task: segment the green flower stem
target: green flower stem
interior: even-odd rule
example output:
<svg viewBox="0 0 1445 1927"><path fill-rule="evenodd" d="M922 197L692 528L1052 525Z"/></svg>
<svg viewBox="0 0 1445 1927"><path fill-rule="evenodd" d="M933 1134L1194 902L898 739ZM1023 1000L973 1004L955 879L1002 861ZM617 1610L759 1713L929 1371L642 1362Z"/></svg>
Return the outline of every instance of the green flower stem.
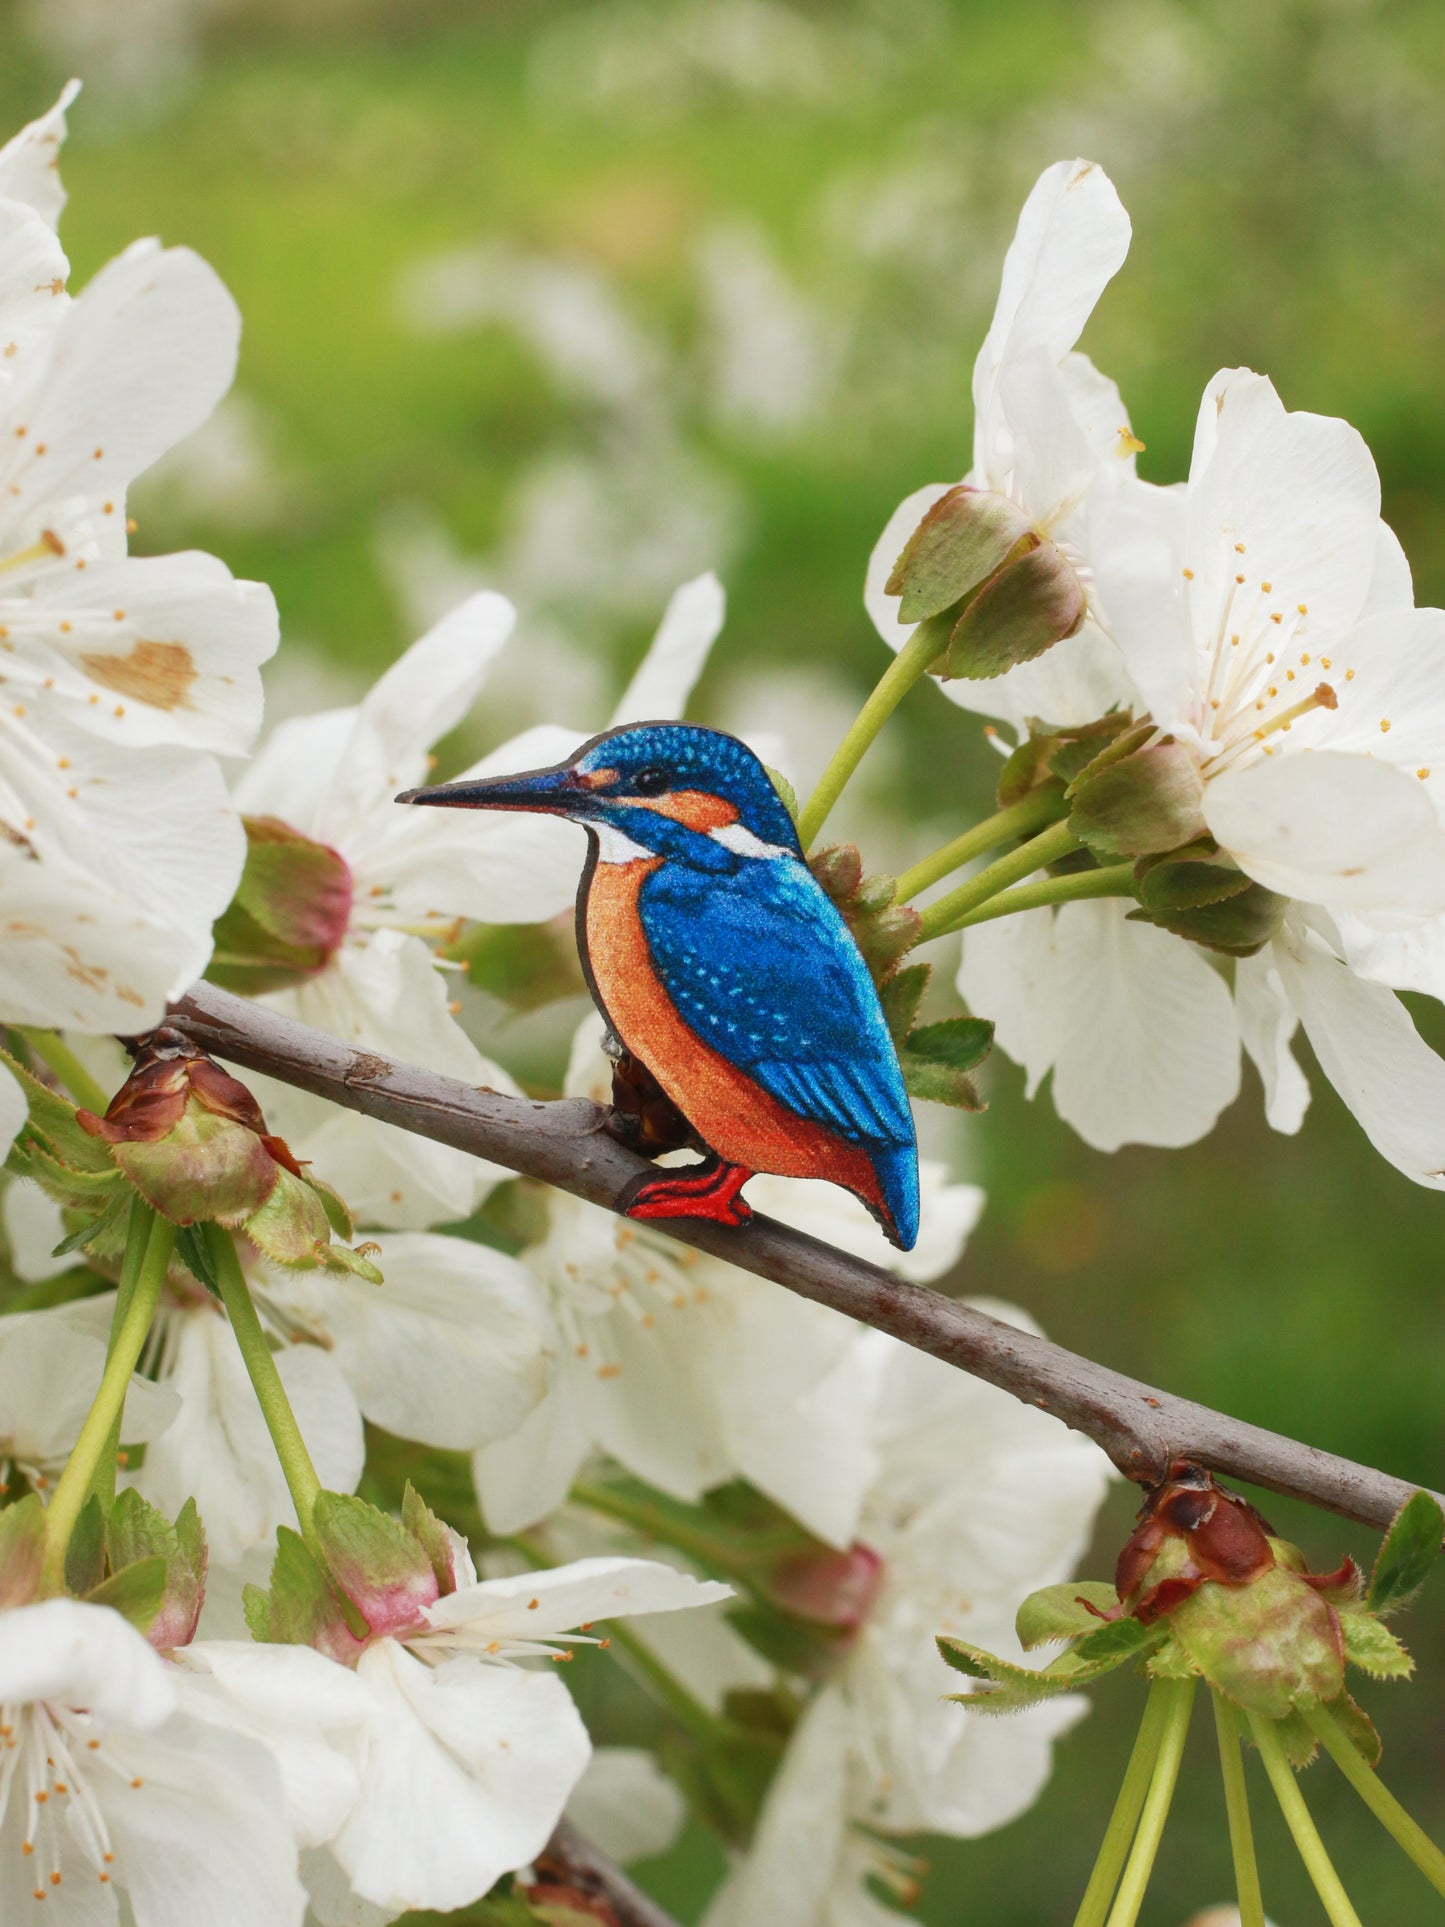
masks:
<svg viewBox="0 0 1445 1927"><path fill-rule="evenodd" d="M1236 1896L1241 1927L1266 1927L1249 1808L1237 1713L1233 1702L1217 1691L1212 1693L1235 1875Z"/></svg>
<svg viewBox="0 0 1445 1927"><path fill-rule="evenodd" d="M1441 1895L1445 1895L1445 1855L1379 1780L1374 1770L1363 1760L1333 1714L1325 1705L1302 1705L1304 1717L1344 1775L1400 1847Z"/></svg>
<svg viewBox="0 0 1445 1927"><path fill-rule="evenodd" d="M1152 1689L1166 1699L1159 1751L1135 1838L1108 1922L1108 1927L1134 1927L1144 1898L1176 1786L1197 1685L1194 1679L1156 1681Z"/></svg>
<svg viewBox="0 0 1445 1927"><path fill-rule="evenodd" d="M156 1211L137 1194L133 1194L128 1216L127 1235L107 1351L107 1362L114 1355L118 1334L128 1313L152 1238L164 1239L166 1264L174 1238L174 1228L168 1225L165 1231L160 1230ZM97 1460L89 1489L107 1502L114 1498L116 1469L123 1410L117 1410L111 1428L108 1448Z"/></svg>
<svg viewBox="0 0 1445 1927"><path fill-rule="evenodd" d="M100 1085L83 1066L58 1033L49 1030L25 1028L18 1032L29 1048L63 1083L78 1106L103 1117L110 1101Z"/></svg>
<svg viewBox="0 0 1445 1927"><path fill-rule="evenodd" d="M1251 1733L1294 1841L1332 1927L1362 1927L1359 1917L1349 1899L1321 1841L1272 1722L1249 1711L1247 1717Z"/></svg>
<svg viewBox="0 0 1445 1927"><path fill-rule="evenodd" d="M947 934L1022 911L1074 900L1135 896L1136 880L1132 864L1125 863L1056 877L1046 877L1002 891L937 934Z"/></svg>
<svg viewBox="0 0 1445 1927"><path fill-rule="evenodd" d="M322 1487L290 1405L276 1362L253 1302L230 1233L218 1224L208 1223L199 1227L219 1285L219 1290L296 1510L302 1536L323 1567L328 1563L314 1533L312 1517Z"/></svg>
<svg viewBox="0 0 1445 1927"><path fill-rule="evenodd" d="M1154 1682L1111 1818L1087 1887L1074 1922L1074 1927L1102 1927L1133 1839L1160 1747L1168 1701L1160 1690L1164 1682Z"/></svg>
<svg viewBox="0 0 1445 1927"><path fill-rule="evenodd" d="M969 861L1017 837L1030 835L1067 814L1068 808L1061 784L1035 789L1018 802L991 815L902 874L897 881L896 901L907 904L914 896Z"/></svg>
<svg viewBox="0 0 1445 1927"><path fill-rule="evenodd" d="M138 1258L139 1232L127 1238L127 1256L136 1266L132 1287L127 1295L122 1281L105 1368L99 1388L47 1509L43 1582L46 1592L63 1592L66 1551L81 1509L97 1482L102 1462L109 1455L113 1480L114 1444L131 1378L149 1333L164 1281L174 1239L174 1226L157 1217L144 1244L144 1258Z"/></svg>
<svg viewBox="0 0 1445 1927"><path fill-rule="evenodd" d="M998 859L921 913L920 943L949 931L966 915L1001 892L1082 847L1068 820L1054 823L1017 849Z"/></svg>
<svg viewBox="0 0 1445 1927"><path fill-rule="evenodd" d="M798 831L803 850L807 851L815 841L835 803L877 735L909 690L918 682L947 647L954 618L947 614L921 622L888 667L831 759L799 818Z"/></svg>

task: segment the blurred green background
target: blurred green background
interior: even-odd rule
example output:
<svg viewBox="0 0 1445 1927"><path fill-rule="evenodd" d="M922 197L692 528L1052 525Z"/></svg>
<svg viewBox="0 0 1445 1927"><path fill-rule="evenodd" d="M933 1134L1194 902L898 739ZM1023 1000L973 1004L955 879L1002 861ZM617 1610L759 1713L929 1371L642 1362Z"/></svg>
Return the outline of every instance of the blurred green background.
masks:
<svg viewBox="0 0 1445 1927"><path fill-rule="evenodd" d="M485 582L515 595L527 638L476 718L482 744L540 717L595 728L676 583L710 565L725 577L731 610L694 714L784 738L792 766L811 777L885 660L858 597L869 546L903 492L967 467L970 371L1019 204L1044 165L1083 152L1108 169L1135 221L1134 251L1083 343L1122 386L1153 480L1184 473L1198 394L1217 366L1245 363L1272 374L1288 405L1350 417L1372 445L1422 602L1445 602L1445 115L1445 44L1436 10L1414 4L1113 1L1008 8L959 0L604 0L584 6L415 0L34 0L0 15L0 107L7 132L43 109L69 71L86 78L65 160L73 287L137 233L194 245L226 277L246 317L238 388L213 425L135 492L139 551L201 545L276 588L286 641L270 682L274 713L350 698L442 609ZM1295 1140L1267 1131L1253 1080L1208 1142L1186 1152L1089 1153L1001 1061L989 1073L990 1112L951 1138L954 1163L989 1187L990 1206L952 1288L1015 1299L1064 1342L1180 1392L1425 1483L1445 1484L1441 1405L1444 1202L1382 1164L1325 1085ZM1141 1704L1137 1685L1114 1680L1068 1742L1041 1805L1018 1825L979 1843L930 1842L921 1919L1017 1927L1068 1921L1102 1832ZM838 818L884 869L921 854L985 809L994 762L975 724L928 686L913 695ZM1385 1734L1387 1777L1437 1837L1444 1835L1445 1585L1437 1581L1409 1626L1420 1686L1365 1695ZM1228 1845L1206 1721L1143 1919L1167 1927L1230 1893ZM1326 1764L1308 1776L1315 1814L1367 1919L1403 1926L1435 1917L1425 1888ZM1281 1927L1322 1917L1258 1783L1268 1908ZM643 1877L689 1920L719 1864L692 1836ZM1269 1501L1318 1566L1372 1550L1370 1534ZM556 1074L557 1031L517 1024L510 1053L539 1083ZM1092 1570L1107 1573L1133 1504L1121 1489L1106 1513Z"/></svg>

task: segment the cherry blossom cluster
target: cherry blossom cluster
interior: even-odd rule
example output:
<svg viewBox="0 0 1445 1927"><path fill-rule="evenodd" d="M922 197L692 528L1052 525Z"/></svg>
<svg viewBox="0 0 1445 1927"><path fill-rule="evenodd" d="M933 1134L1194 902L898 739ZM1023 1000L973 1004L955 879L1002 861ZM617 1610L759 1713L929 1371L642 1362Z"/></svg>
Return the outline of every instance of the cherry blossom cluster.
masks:
<svg viewBox="0 0 1445 1927"><path fill-rule="evenodd" d="M278 642L272 597L207 555L129 556L126 486L209 415L232 379L240 328L234 302L197 256L141 242L70 297L56 162L73 91L0 151L0 1001L8 1286L0 1349L0 1917L247 1927L365 1927L507 1889L522 1908L564 1810L623 1858L668 1845L689 1806L729 1850L708 1927L883 1925L917 1885L907 1839L990 1832L1033 1803L1082 1701L1052 1693L1003 1724L946 1703L937 1637L1016 1666L1018 1599L1069 1578L1112 1474L1102 1453L1043 1412L655 1231L266 1077L241 1082L165 1025L166 1005L203 973L350 1044L506 1092L520 1087L478 1044L460 989L498 930L545 947L572 902L584 852L577 828L542 816L396 809L480 704L516 623L503 596L476 593L413 644L356 705L283 721L228 781L261 725L260 668ZM1236 1094L1241 1044L1261 1071L1271 1123L1297 1129L1308 1091L1289 1044L1298 1025L1381 1152L1419 1181L1445 1185L1445 1076L1393 992L1445 989L1445 749L1434 751L1441 616L1416 609L1367 450L1346 424L1287 412L1262 377L1230 370L1207 387L1188 483L1147 484L1120 396L1073 345L1128 246L1128 219L1097 167L1050 168L1026 204L975 374L975 449L967 477L910 495L878 543L866 600L897 661L798 820L806 846L904 686L932 671L949 697L1008 726L998 814L898 880L866 877L856 850L815 853L905 1034L928 985L913 946L966 928L959 986L978 1018L914 1092L968 1108L987 1027L1091 1144L1191 1142ZM681 716L725 621L724 590L710 573L680 586L613 711L529 728L459 775L498 775L562 760L602 724ZM921 1239L902 1257L841 1191L760 1176L759 1208L921 1283L957 1265L983 1196L925 1159ZM666 1747L594 1750L565 1673L593 1645L653 1699ZM608 1102L613 1078L600 1019L573 1017L566 1094ZM912 900L977 856L1006 852L937 899Z"/></svg>

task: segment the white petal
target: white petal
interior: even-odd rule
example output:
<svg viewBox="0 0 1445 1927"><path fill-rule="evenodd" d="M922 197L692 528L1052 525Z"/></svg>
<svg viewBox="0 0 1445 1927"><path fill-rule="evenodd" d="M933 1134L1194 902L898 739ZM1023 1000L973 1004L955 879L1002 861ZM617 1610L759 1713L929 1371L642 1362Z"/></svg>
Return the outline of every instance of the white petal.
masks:
<svg viewBox="0 0 1445 1927"><path fill-rule="evenodd" d="M1340 940L1341 953L1357 976L1401 990L1418 990L1445 1002L1445 915L1426 919L1373 918L1331 906L1331 919Z"/></svg>
<svg viewBox="0 0 1445 1927"><path fill-rule="evenodd" d="M625 1558L590 1558L556 1568L488 1580L440 1598L424 1612L432 1628L463 1630L482 1645L493 1639L544 1640L588 1623L621 1616L682 1610L730 1597L732 1588L715 1582L699 1580L657 1561Z"/></svg>
<svg viewBox="0 0 1445 1927"><path fill-rule="evenodd" d="M343 837L358 816L384 805L396 791L424 781L428 748L463 720L514 625L516 612L505 598L488 590L471 597L416 642L374 685L358 709L353 732L315 831L324 840Z"/></svg>
<svg viewBox="0 0 1445 1927"><path fill-rule="evenodd" d="M1059 162L1044 171L1027 199L1004 263L998 304L974 368L975 467L987 475L991 453L989 428L996 376L1006 358L1032 347L1041 347L1056 364L1071 350L1105 286L1122 264L1130 244L1130 222L1108 177L1093 162Z"/></svg>
<svg viewBox="0 0 1445 1927"><path fill-rule="evenodd" d="M1320 1065L1381 1155L1416 1182L1437 1189L1445 1188L1445 1065L1421 1039L1402 1003L1384 986L1363 982L1330 953L1319 937L1296 923L1287 926L1273 948L1284 987L1295 1007Z"/></svg>
<svg viewBox="0 0 1445 1927"><path fill-rule="evenodd" d="M972 1012L994 1022L996 1044L1026 1071L1026 1095L1032 1097L1057 1057L1063 1038L1061 1000L1065 988L1061 982L1053 912L1041 908L994 920L965 932L957 986Z"/></svg>
<svg viewBox="0 0 1445 1927"><path fill-rule="evenodd" d="M138 244L100 270L66 311L44 354L25 370L11 404L26 435L14 435L0 458L0 480L5 485L4 524L37 536L56 505L123 497L130 481L207 418L232 381L241 324L235 303L212 269L189 249L160 250L152 244Z"/></svg>
<svg viewBox="0 0 1445 1927"><path fill-rule="evenodd" d="M233 788L235 807L246 814L277 816L305 835L317 837L332 785L355 728L358 711L353 707L288 718L271 729L253 758L237 776Z"/></svg>
<svg viewBox="0 0 1445 1927"><path fill-rule="evenodd" d="M756 1209L919 1283L931 1282L952 1269L962 1255L968 1237L985 1207L985 1193L975 1185L950 1183L943 1163L925 1159L920 1162L921 1225L919 1241L912 1251L904 1254L891 1245L863 1205L837 1187L817 1182L758 1175L747 1192Z"/></svg>
<svg viewBox="0 0 1445 1927"><path fill-rule="evenodd" d="M274 598L265 585L237 580L212 556L193 552L160 557L103 559L89 563L84 573L45 576L30 602L10 620L11 635L28 634L58 694L73 703L76 720L83 726L136 747L173 741L233 755L247 748L261 720L260 664L274 654L280 636Z"/></svg>
<svg viewBox="0 0 1445 1927"><path fill-rule="evenodd" d="M1132 707L1145 709L1168 726L1187 720L1189 699L1198 671L1196 646L1188 624L1181 573L1186 497L1182 490L1161 488L1132 478L1112 489L1096 491L1089 500L1088 542L1103 618L1116 642L1125 672L1139 694Z"/></svg>
<svg viewBox="0 0 1445 1927"><path fill-rule="evenodd" d="M301 1876L307 1889L310 1906L307 1927L318 1921L322 1927L386 1927L397 1918L397 1907L381 1907L356 1895L346 1876L329 1848L303 1850L300 1861Z"/></svg>
<svg viewBox="0 0 1445 1927"><path fill-rule="evenodd" d="M473 1454L472 1473L484 1522L492 1534L504 1535L527 1529L548 1517L564 1503L572 1485L594 1442L580 1402L573 1394L574 1374L560 1369L552 1388L515 1432Z"/></svg>
<svg viewBox="0 0 1445 1927"><path fill-rule="evenodd" d="M177 1652L177 1685L183 1712L254 1739L270 1753L280 1774L292 1826L303 1846L318 1846L330 1839L344 1822L359 1793L359 1774L343 1743L366 1721L370 1696L354 1672L306 1647L236 1641L197 1641Z"/></svg>
<svg viewBox="0 0 1445 1927"><path fill-rule="evenodd" d="M469 1240L425 1234L394 1234L385 1239L380 1263L386 1282L380 1287L320 1273L268 1272L265 1290L308 1329L325 1334L331 1358L347 1380L365 1417L394 1435L446 1450L469 1451L514 1432L545 1393L557 1337L532 1274L515 1259Z"/></svg>
<svg viewBox="0 0 1445 1927"><path fill-rule="evenodd" d="M1279 755L1225 773L1205 785L1204 812L1211 833L1249 875L1269 889L1304 902L1340 905L1364 911L1377 910L1429 914L1445 909L1445 834L1425 785L1397 769L1363 754L1321 750Z"/></svg>
<svg viewBox="0 0 1445 1927"><path fill-rule="evenodd" d="M68 304L62 288L69 271L67 260L50 226L33 210L14 200L0 200L0 357L0 396L12 387L46 336L59 324Z"/></svg>
<svg viewBox="0 0 1445 1927"><path fill-rule="evenodd" d="M1203 1137L1239 1091L1239 1039L1232 1001L1222 978L1195 947L1151 925L1129 922L1118 900L1063 904L1057 916L1055 939L1061 996L1053 1094L1057 1113L1096 1149L1111 1151L1131 1142L1177 1147Z"/></svg>
<svg viewBox="0 0 1445 1927"><path fill-rule="evenodd" d="M1342 420L1284 410L1270 382L1243 370L1212 383L1200 412L1216 411L1214 448L1203 471L1190 474L1183 561L1193 572L1185 591L1198 638L1213 638L1240 571L1248 577L1241 594L1260 596L1262 582L1270 582L1269 596L1284 611L1307 605L1309 642L1327 652L1352 628L1364 605L1375 563L1379 520L1379 480L1369 449L1355 430Z"/></svg>
<svg viewBox="0 0 1445 1927"><path fill-rule="evenodd" d="M527 1864L542 1850L589 1756L588 1736L559 1678L462 1659L434 1672L388 1639L365 1652L357 1670L375 1696L358 1805L332 1846L358 1894L386 1906L452 1909L485 1893L503 1873Z"/></svg>
<svg viewBox="0 0 1445 1927"><path fill-rule="evenodd" d="M297 1874L297 1850L276 1768L264 1749L244 1736L178 1715L159 1733L129 1733L107 1740L121 1773L93 1773L88 1782L116 1843L117 1861L137 1927L234 1927L300 1927L306 1899Z"/></svg>
<svg viewBox="0 0 1445 1927"><path fill-rule="evenodd" d="M597 1748L567 1804L567 1813L590 1842L622 1865L664 1853L675 1843L687 1818L686 1804L675 1783L664 1774L653 1754L639 1747L609 1746Z"/></svg>
<svg viewBox="0 0 1445 1927"><path fill-rule="evenodd" d="M1268 948L1256 956L1238 960L1235 973L1235 1001L1242 1045L1257 1069L1264 1088L1266 1118L1273 1129L1288 1135L1299 1130L1310 1099L1309 1082L1289 1046L1299 1022L1283 986L1272 950Z"/></svg>
<svg viewBox="0 0 1445 1927"><path fill-rule="evenodd" d="M86 1708L101 1718L136 1728L159 1726L176 1706L175 1693L161 1659L127 1620L111 1609L61 1597L0 1613L0 1702L12 1704L46 1700Z"/></svg>
<svg viewBox="0 0 1445 1927"><path fill-rule="evenodd" d="M726 603L723 588L715 574L708 572L678 589L672 597L652 644L615 708L609 726L681 717L713 644L725 621Z"/></svg>
<svg viewBox="0 0 1445 1927"><path fill-rule="evenodd" d="M80 81L72 79L65 84L51 109L24 127L0 149L0 198L24 202L37 211L53 229L67 199L59 175L59 150L67 133L66 112L80 90Z"/></svg>
<svg viewBox="0 0 1445 1927"><path fill-rule="evenodd" d="M1096 455L1074 419L1070 397L1052 357L1039 345L1010 355L998 374L997 403L1007 421L1010 444L1011 492L1038 523L1050 523L1063 506L1080 498L1092 475Z"/></svg>
<svg viewBox="0 0 1445 1927"><path fill-rule="evenodd" d="M1366 602L1360 613L1363 622L1377 615L1414 608L1414 590L1410 565L1399 539L1389 525L1381 521L1377 527L1375 560Z"/></svg>
<svg viewBox="0 0 1445 1927"><path fill-rule="evenodd" d="M1315 748L1355 752L1394 766L1422 785L1439 811L1445 803L1445 610L1402 608L1361 622L1343 646L1344 661L1327 675L1339 703L1335 711L1318 710L1309 717L1309 741ZM1341 672L1346 665L1353 673L1347 682Z"/></svg>

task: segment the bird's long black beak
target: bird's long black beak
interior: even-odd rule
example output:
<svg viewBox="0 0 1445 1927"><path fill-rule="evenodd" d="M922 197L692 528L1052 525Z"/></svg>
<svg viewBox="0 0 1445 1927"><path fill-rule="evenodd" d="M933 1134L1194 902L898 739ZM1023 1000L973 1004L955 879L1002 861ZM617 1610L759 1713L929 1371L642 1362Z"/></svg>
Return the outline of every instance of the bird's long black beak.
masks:
<svg viewBox="0 0 1445 1927"><path fill-rule="evenodd" d="M557 767L486 779L466 780L405 791L395 797L397 804L416 804L466 808L538 811L564 815L576 814L592 790L571 764Z"/></svg>

